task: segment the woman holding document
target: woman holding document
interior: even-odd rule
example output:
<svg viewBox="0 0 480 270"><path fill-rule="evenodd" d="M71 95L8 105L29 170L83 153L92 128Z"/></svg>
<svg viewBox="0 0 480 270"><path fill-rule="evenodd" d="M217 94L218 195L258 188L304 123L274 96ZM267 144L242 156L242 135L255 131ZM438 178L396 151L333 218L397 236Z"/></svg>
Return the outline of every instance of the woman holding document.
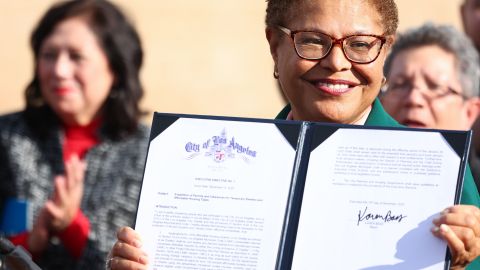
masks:
<svg viewBox="0 0 480 270"><path fill-rule="evenodd" d="M274 64L274 74L290 104L277 117L281 119L287 119L360 125L399 126L383 109L376 97L385 81L383 73L383 65L389 49L393 44L398 22L397 8L393 0L372 0L368 1L350 0L342 1L332 0L299 1L281 0L270 0L267 7L266 24L266 34ZM464 205L446 208L434 221L432 232L447 242L452 254L451 269L463 269L480 254L480 226L479 195L469 170L467 170L461 201ZM111 252L107 265L110 269L147 269L147 256L141 249L139 236L131 228L121 228L117 234L118 240ZM338 269L342 269L340 261Z"/></svg>

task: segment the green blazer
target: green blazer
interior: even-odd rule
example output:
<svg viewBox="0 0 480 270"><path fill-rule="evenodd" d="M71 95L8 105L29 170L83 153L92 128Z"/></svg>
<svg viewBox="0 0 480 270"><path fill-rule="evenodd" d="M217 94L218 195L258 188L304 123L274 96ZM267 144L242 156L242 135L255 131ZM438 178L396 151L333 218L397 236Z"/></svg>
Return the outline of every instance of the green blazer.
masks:
<svg viewBox="0 0 480 270"><path fill-rule="evenodd" d="M382 126L399 127L403 127L399 123L386 113L383 107L378 99L375 100L372 106L372 109L366 121L365 125L374 126ZM480 197L471 172L470 168L467 163L467 168L465 174L462 192L461 197L461 204L476 205L474 206L480 207ZM276 119L286 119L288 114L292 110L289 104L277 115ZM466 268L469 270L480 270L480 257L479 257Z"/></svg>

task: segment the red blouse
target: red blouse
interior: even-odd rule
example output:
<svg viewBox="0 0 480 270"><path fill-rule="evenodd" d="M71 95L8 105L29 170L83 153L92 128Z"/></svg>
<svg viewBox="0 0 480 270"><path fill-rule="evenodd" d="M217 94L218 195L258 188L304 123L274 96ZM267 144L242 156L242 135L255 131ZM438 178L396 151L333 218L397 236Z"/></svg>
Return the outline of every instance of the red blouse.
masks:
<svg viewBox="0 0 480 270"><path fill-rule="evenodd" d="M64 125L64 129L65 135L63 149L63 158L64 162L68 161L73 155L77 155L80 159L84 159L86 154L89 150L100 142L97 132L101 124L101 119L96 119L86 126L72 126ZM61 241L74 258L80 258L87 243L90 226L88 218L82 213L80 208L69 226L56 235ZM26 232L9 238L13 244L22 246L28 250L28 239L29 233ZM42 255L40 254L34 254L35 257Z"/></svg>

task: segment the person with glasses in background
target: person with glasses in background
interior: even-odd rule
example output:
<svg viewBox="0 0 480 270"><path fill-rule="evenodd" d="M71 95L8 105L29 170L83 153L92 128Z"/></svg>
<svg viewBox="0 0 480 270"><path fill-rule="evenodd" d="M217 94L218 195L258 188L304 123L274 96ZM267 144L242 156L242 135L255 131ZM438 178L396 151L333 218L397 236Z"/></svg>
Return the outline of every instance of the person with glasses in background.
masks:
<svg viewBox="0 0 480 270"><path fill-rule="evenodd" d="M464 0L460 7L460 11L463 27L466 34L472 41L478 53L480 53L480 0ZM472 127L473 132L472 143L470 155L470 161L472 164L472 172L476 180L480 182L480 161L480 117L478 117Z"/></svg>
<svg viewBox="0 0 480 270"><path fill-rule="evenodd" d="M394 41L398 22L398 12L394 0L314 0L310 1L292 0L268 0L266 13L266 34L274 64L273 76L277 79L289 103L276 118L360 125L391 126L401 126L386 113L377 97L384 82L383 66L389 50ZM462 204L439 210L440 214L432 223L432 233L446 241L452 254L451 269L464 269L469 263L474 270L476 265L471 264L480 253L480 224L479 195L469 170L467 170L461 200ZM155 255L142 252L139 235L132 228L124 227L118 230L117 235L118 240L113 247L106 263L108 269L147 269L148 261L147 257ZM322 257L322 253L317 255L320 260L329 260ZM342 269L342 262L338 262L338 269ZM345 254L346 260L351 254Z"/></svg>
<svg viewBox="0 0 480 270"><path fill-rule="evenodd" d="M450 26L427 24L420 27L408 31L403 34L399 35L385 63L384 70L387 79L387 83L381 96L381 101L387 112L400 123L410 127L461 130L470 130L480 111L480 101L479 97L480 77L479 56L471 41L462 33ZM471 150L469 162L478 188L480 184L479 174L480 170L480 160Z"/></svg>

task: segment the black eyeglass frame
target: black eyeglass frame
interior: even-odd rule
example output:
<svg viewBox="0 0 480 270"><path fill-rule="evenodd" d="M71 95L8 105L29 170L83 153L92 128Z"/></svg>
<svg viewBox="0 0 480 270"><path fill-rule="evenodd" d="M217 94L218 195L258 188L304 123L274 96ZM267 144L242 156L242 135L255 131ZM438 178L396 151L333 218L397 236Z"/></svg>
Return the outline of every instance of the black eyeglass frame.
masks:
<svg viewBox="0 0 480 270"><path fill-rule="evenodd" d="M394 87L392 88L390 84L386 83L383 88L384 94L389 91L393 93L401 93L404 95L412 91L416 88L417 90L421 89L420 92L423 96L430 100L434 100L440 98L448 96L456 96L460 97L464 100L467 100L471 98L464 93L458 91L449 86L442 86L440 85L436 87L442 88L444 89L443 93L435 96L428 96L430 95L424 93L423 91L427 91L436 92L426 88L419 88L415 86L411 85L406 89L401 89Z"/></svg>
<svg viewBox="0 0 480 270"><path fill-rule="evenodd" d="M383 47L387 40L385 36L380 35L368 34L356 34L350 35L337 39L325 33L319 31L299 30L291 30L283 26L277 25L276 27L281 31L286 34L290 37L293 43L296 54L301 58L307 60L320 60L328 56L334 46L337 44L341 45L342 51L345 57L350 61L357 64L368 64L374 62L378 57ZM354 36L365 36L378 38L381 42L380 47L376 55L372 60L368 61L360 61L351 59L345 52L344 44L344 40ZM314 33L318 33L326 36L331 39L331 45L325 55L321 57L316 58L310 57L305 57L300 54L297 48L295 41L295 35L298 33L306 33L304 32Z"/></svg>

